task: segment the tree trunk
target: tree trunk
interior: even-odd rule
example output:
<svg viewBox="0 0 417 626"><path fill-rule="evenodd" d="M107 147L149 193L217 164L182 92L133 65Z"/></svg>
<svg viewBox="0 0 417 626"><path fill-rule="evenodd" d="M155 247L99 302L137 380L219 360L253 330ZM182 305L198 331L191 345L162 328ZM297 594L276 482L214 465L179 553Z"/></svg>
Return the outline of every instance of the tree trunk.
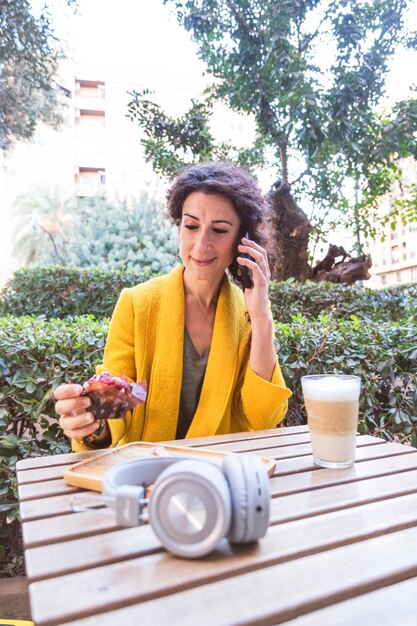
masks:
<svg viewBox="0 0 417 626"><path fill-rule="evenodd" d="M277 181L268 195L271 205L271 212L268 224L269 232L274 245L270 261L272 279L280 281L291 277L303 282L307 279L318 281L326 281L351 284L358 280L366 280L370 278L369 269L372 265L371 258L364 256L353 258L345 251L343 247L330 244L327 254L313 269L308 261L308 252L309 236L313 227L304 212L296 203L290 192L290 186L286 183Z"/></svg>

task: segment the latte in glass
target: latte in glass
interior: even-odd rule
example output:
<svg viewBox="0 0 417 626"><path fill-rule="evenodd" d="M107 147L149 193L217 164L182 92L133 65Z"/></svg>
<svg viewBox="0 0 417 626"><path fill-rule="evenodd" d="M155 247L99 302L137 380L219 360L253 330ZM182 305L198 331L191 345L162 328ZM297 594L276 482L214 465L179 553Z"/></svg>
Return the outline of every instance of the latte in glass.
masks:
<svg viewBox="0 0 417 626"><path fill-rule="evenodd" d="M325 374L321 375L304 376L301 380L309 427L314 459L315 463L321 466L339 469L353 465L355 458L360 389L360 378L355 376Z"/></svg>

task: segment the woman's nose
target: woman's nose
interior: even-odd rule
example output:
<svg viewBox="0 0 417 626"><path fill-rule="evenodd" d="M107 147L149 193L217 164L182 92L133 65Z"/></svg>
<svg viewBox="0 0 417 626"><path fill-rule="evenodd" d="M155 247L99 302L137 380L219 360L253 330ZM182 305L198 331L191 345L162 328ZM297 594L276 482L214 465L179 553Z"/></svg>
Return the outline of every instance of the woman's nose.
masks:
<svg viewBox="0 0 417 626"><path fill-rule="evenodd" d="M196 244L198 248L203 249L205 250L209 248L210 244L210 238L209 233L202 230L198 233Z"/></svg>

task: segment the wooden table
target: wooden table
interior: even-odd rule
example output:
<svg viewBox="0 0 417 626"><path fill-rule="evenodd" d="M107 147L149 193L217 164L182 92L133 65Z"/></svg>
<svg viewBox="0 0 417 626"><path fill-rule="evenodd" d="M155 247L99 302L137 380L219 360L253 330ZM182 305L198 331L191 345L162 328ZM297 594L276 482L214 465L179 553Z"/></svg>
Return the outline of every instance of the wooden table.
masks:
<svg viewBox="0 0 417 626"><path fill-rule="evenodd" d="M164 552L150 527L119 529L111 519L93 512L72 513L71 498L76 489L66 486L61 472L70 464L88 457L90 452L25 460L17 463L26 563L33 621L40 625L160 625L203 626L249 624L288 624L292 626L385 626L415 626L417 622L417 450L368 436L358 436L357 462L353 468L345 470L322 469L313 465L308 429L304 426L189 440L177 444L209 447L216 450L257 453L278 459L272 480L271 526L266 536L255 545L232 546L225 540L212 555L196 561L181 560Z"/></svg>

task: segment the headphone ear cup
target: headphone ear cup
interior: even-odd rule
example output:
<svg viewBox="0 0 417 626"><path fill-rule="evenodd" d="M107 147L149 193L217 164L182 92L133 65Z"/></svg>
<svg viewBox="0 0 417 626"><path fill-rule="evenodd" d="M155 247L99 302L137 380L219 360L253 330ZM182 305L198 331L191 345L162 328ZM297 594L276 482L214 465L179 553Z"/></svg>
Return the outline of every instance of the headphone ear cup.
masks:
<svg viewBox="0 0 417 626"><path fill-rule="evenodd" d="M270 500L269 478L263 462L258 456L246 454L232 454L226 456L223 462L223 472L229 484L232 503L232 522L228 537L229 541L236 543L245 543L257 540L265 535L269 526Z"/></svg>
<svg viewBox="0 0 417 626"><path fill-rule="evenodd" d="M163 471L154 483L149 504L149 519L155 533L165 548L172 553L185 558L197 558L210 553L229 530L232 516L232 508L228 484L221 470L213 464L202 461L188 460L178 462Z"/></svg>

